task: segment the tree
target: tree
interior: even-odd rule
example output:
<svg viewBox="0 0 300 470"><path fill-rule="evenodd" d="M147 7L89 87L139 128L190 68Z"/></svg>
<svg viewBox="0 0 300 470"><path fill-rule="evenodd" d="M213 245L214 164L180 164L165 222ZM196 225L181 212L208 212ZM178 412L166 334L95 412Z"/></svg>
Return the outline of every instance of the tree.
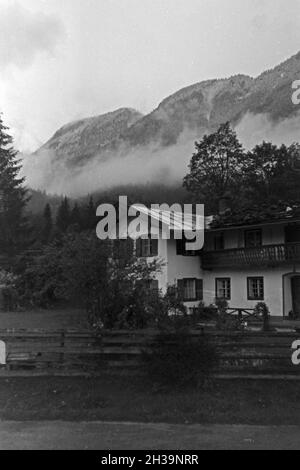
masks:
<svg viewBox="0 0 300 470"><path fill-rule="evenodd" d="M93 324L99 324L109 328L116 327L142 327L152 320L158 313L156 298L152 296L152 291L145 285L141 285L141 280L146 281L151 280L155 272L160 269L160 263L156 260L150 263L143 259L137 259L127 249L117 250L118 255L114 257L111 241L99 241L94 233L83 233L69 232L55 239L50 244L44 247L41 253L34 255L28 264L20 280L18 290L23 301L32 304L47 307L57 301L69 301L85 307Z"/></svg>
<svg viewBox="0 0 300 470"><path fill-rule="evenodd" d="M67 197L66 197L62 200L61 204L58 209L56 220L56 226L58 230L62 232L66 232L67 228L69 227L70 221L70 211L69 202Z"/></svg>
<svg viewBox="0 0 300 470"><path fill-rule="evenodd" d="M23 185L25 179L18 176L21 168L20 162L17 158L17 151L14 150L12 137L7 133L8 129L4 124L0 113L0 251L4 254L12 257L18 253L25 245L26 224L26 219L24 215L25 206L28 199L26 195L26 190Z"/></svg>
<svg viewBox="0 0 300 470"><path fill-rule="evenodd" d="M96 213L96 209L93 198L91 196L87 205L84 209L83 220L84 229L89 230L93 230L96 228L97 222Z"/></svg>
<svg viewBox="0 0 300 470"><path fill-rule="evenodd" d="M183 185L187 190L191 192L197 202L205 203L209 211L217 212L219 201L226 194L230 194L233 200L237 200L240 190L241 173L245 165L245 153L242 146L237 137L236 133L231 129L229 122L221 125L219 129L214 133L210 135L205 135L201 141L195 143L196 149L189 166L190 172L184 179Z"/></svg>
<svg viewBox="0 0 300 470"><path fill-rule="evenodd" d="M245 184L247 199L251 204L269 203L270 204L282 201L290 202L300 200L300 173L297 165L299 164L300 150L299 144L294 144L290 146L282 145L279 147L268 142L263 142L247 154L247 160L248 170L245 174Z"/></svg>
<svg viewBox="0 0 300 470"><path fill-rule="evenodd" d="M47 243L51 238L53 227L52 211L49 203L47 203L44 210L43 217L43 225L41 233L41 238L43 243Z"/></svg>
<svg viewBox="0 0 300 470"><path fill-rule="evenodd" d="M81 217L81 212L79 207L77 203L75 203L70 215L70 225L77 230L80 230L82 224Z"/></svg>

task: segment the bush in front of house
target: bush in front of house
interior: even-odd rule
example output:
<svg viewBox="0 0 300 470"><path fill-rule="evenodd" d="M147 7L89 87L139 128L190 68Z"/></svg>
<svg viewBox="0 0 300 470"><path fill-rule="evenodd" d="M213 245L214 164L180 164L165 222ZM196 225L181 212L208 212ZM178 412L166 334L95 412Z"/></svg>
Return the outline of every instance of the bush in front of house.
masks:
<svg viewBox="0 0 300 470"><path fill-rule="evenodd" d="M173 327L161 332L154 341L143 354L143 360L146 373L149 380L154 386L167 388L203 386L211 374L218 364L218 355L214 346L210 343L205 335L192 335L188 327L184 326L182 319L175 318Z"/></svg>
<svg viewBox="0 0 300 470"><path fill-rule="evenodd" d="M268 306L264 302L260 302L258 303L257 303L254 309L254 315L258 317L261 317L263 321L263 331L266 332L270 331L271 330L270 321L270 311Z"/></svg>
<svg viewBox="0 0 300 470"><path fill-rule="evenodd" d="M229 305L226 299L219 298L215 300L217 312L217 320L216 325L217 329L225 331L238 331L243 329L243 325L237 316L235 316L229 313L228 312Z"/></svg>
<svg viewBox="0 0 300 470"><path fill-rule="evenodd" d="M214 305L210 305L206 306L203 302L199 302L198 306L197 307L193 309L191 316L192 320L195 325L198 323L205 321L214 321L217 319L218 311L216 306Z"/></svg>

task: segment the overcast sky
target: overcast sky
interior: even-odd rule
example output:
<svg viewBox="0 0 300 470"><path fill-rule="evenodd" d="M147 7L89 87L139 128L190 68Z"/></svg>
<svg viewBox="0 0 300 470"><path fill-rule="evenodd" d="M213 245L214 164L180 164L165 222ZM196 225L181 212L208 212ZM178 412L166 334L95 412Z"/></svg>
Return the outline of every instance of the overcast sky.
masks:
<svg viewBox="0 0 300 470"><path fill-rule="evenodd" d="M122 107L133 107L145 113L151 111L164 98L183 87L205 79L221 77L242 73L254 76L282 61L300 50L300 0L17 0L0 0L0 109L4 114L4 120L12 127L18 149L25 151L34 150L47 140L60 126L74 119L100 114Z"/></svg>

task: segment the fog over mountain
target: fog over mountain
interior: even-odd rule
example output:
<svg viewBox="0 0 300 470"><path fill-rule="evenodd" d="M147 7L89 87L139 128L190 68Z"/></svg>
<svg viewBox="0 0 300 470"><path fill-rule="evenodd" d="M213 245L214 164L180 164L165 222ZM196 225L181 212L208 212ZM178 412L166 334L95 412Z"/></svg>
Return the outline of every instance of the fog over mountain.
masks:
<svg viewBox="0 0 300 470"><path fill-rule="evenodd" d="M106 114L70 123L58 130L53 137L36 152L24 159L24 171L29 186L45 190L51 193L67 194L73 196L81 196L91 192L122 184L156 182L163 182L169 184L180 181L187 171L187 166L194 150L194 141L200 139L205 133L215 131L221 123L228 121L232 123L245 147L249 148L264 140L270 140L278 144L300 141L300 107L292 104L292 82L300 78L300 52L273 69L265 72L256 78L240 75L220 80L210 80L195 84L183 89L163 100L153 112L145 116L132 109L125 108Z"/></svg>

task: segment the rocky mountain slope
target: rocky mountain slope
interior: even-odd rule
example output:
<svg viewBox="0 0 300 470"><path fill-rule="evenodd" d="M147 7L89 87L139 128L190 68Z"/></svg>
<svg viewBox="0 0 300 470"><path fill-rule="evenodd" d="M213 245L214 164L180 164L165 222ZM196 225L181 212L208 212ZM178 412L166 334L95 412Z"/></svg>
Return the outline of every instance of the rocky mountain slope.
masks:
<svg viewBox="0 0 300 470"><path fill-rule="evenodd" d="M49 141L36 152L37 154L47 150L52 151L56 159L63 160L68 165L81 165L85 163L96 155L105 154L105 152L112 149L122 134L131 126L142 117L142 114L132 109L127 108L123 108L113 112L102 115L73 122L66 125L59 129Z"/></svg>
<svg viewBox="0 0 300 470"><path fill-rule="evenodd" d="M155 111L141 119L128 129L124 137L133 145L144 145L157 140L163 145L175 144L179 135L187 128L198 132L207 131L214 131L222 122L231 121L234 126L248 113L259 114L267 114L269 119L274 122L295 115L298 110L291 100L292 91L291 86L293 81L300 78L300 52L273 69L265 72L255 79L244 75L238 75L227 79L204 81L181 90L163 101Z"/></svg>
<svg viewBox="0 0 300 470"><path fill-rule="evenodd" d="M145 116L132 109L121 109L111 113L71 123L60 129L34 156L44 159L44 152L51 151L51 162L59 162L59 172L65 167L77 170L92 162L107 162L116 157L120 158L135 154L141 149L140 154L150 159L155 152L175 147L185 133L199 138L206 132L214 131L220 123L231 121L234 126L238 125L245 116L262 114L274 125L296 116L300 109L292 103L292 82L300 78L300 52L273 69L265 72L256 78L243 75L239 75L224 79L204 81L183 89L162 101L154 111ZM300 117L299 119L299 141L300 139ZM51 178L55 177L55 171L51 173Z"/></svg>

